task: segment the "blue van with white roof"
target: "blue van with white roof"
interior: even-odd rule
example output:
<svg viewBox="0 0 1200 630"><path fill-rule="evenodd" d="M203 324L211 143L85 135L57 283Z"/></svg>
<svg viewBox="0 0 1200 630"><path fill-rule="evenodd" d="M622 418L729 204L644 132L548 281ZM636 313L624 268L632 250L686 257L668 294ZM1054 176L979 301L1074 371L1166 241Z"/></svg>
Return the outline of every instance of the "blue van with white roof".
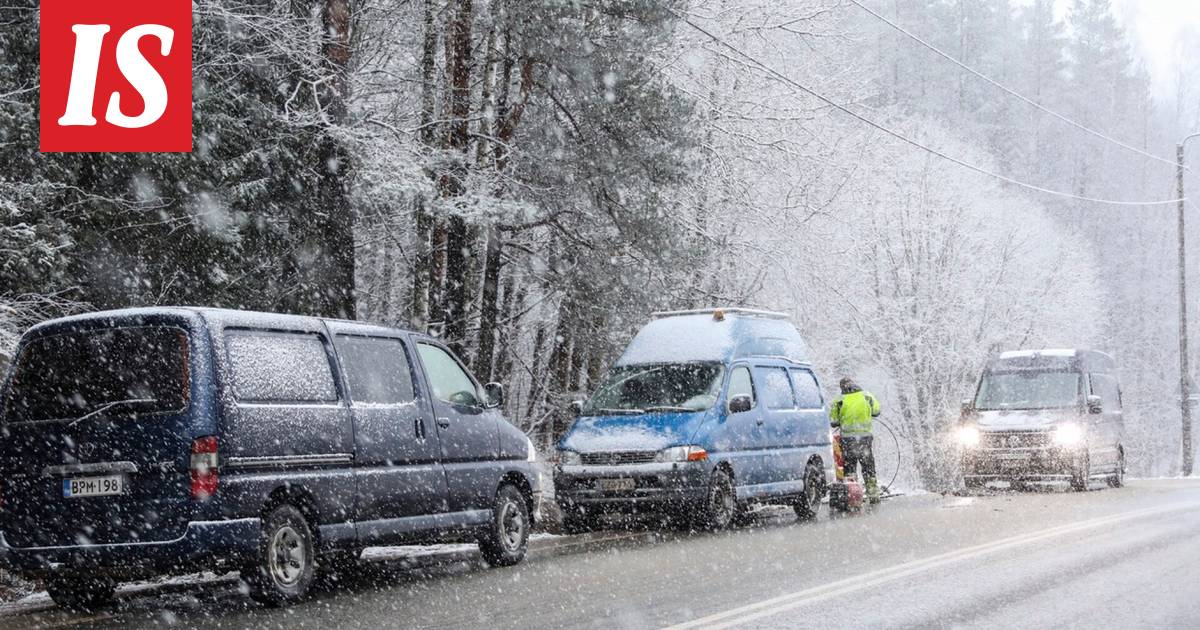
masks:
<svg viewBox="0 0 1200 630"><path fill-rule="evenodd" d="M486 560L495 565L512 565L523 559L542 484L531 441L499 413L504 390L497 384L480 385L441 341L405 330L342 320L202 308L146 308L95 313L40 323L23 335L0 397L0 567L45 580L52 599L68 607L91 609L112 599L116 581L179 572L239 570L254 598L275 605L303 598L318 569L352 564L365 546L434 541L477 541Z"/></svg>
<svg viewBox="0 0 1200 630"><path fill-rule="evenodd" d="M791 504L802 519L814 517L832 474L833 456L827 407L801 335L784 314L729 308L657 314L636 336L588 400L574 405L578 417L560 441L555 478L556 496L567 532L594 528L606 513L660 513L687 524L717 529L729 526L753 503Z"/></svg>

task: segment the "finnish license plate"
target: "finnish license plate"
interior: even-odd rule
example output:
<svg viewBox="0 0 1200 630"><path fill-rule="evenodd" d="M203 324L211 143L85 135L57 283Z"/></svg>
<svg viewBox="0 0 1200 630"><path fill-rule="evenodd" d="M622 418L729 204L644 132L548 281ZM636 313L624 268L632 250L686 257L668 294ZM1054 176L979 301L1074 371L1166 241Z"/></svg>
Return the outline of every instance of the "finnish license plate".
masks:
<svg viewBox="0 0 1200 630"><path fill-rule="evenodd" d="M1028 461L1030 459L1030 455L1026 453L998 453L992 456L998 460L1011 462L1015 461L1020 462Z"/></svg>
<svg viewBox="0 0 1200 630"><path fill-rule="evenodd" d="M599 479L599 489L606 492L631 491L635 489L635 480L630 478L620 478L616 479Z"/></svg>
<svg viewBox="0 0 1200 630"><path fill-rule="evenodd" d="M123 475L108 475L110 476L80 477L63 479L62 489L64 498L108 496L123 494L125 487L125 480Z"/></svg>

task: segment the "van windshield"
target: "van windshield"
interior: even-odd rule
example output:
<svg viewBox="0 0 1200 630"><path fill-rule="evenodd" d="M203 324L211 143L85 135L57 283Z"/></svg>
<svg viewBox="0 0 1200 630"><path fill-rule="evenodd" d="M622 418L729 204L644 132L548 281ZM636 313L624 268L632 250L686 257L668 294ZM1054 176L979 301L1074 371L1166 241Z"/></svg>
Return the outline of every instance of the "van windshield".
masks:
<svg viewBox="0 0 1200 630"><path fill-rule="evenodd" d="M1022 371L1016 372L986 374L981 383L975 404L977 410L1025 410L1056 409L1078 406L1081 378L1078 372Z"/></svg>
<svg viewBox="0 0 1200 630"><path fill-rule="evenodd" d="M6 422L17 422L74 419L103 411L148 413L183 410L187 400L187 335L182 329L171 327L130 327L89 331L49 336L35 340L25 346L15 363L16 367L4 403Z"/></svg>
<svg viewBox="0 0 1200 630"><path fill-rule="evenodd" d="M690 412L706 410L714 404L719 396L724 367L718 362L701 363L628 365L614 368L585 405L583 411L584 415L601 415L615 413L630 413L672 411Z"/></svg>

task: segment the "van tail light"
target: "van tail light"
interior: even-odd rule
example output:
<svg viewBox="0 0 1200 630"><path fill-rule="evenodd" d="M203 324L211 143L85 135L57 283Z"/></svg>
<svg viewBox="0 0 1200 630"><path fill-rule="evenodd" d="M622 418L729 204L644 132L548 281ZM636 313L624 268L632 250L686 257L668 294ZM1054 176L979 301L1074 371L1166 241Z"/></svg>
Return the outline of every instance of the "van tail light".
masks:
<svg viewBox="0 0 1200 630"><path fill-rule="evenodd" d="M686 457L687 461L704 461L708 459L708 454L705 449L697 446L694 446L689 449Z"/></svg>
<svg viewBox="0 0 1200 630"><path fill-rule="evenodd" d="M214 435L195 439L191 445L190 463L191 495L192 499L201 501L208 500L216 493L218 485L218 462L217 439Z"/></svg>

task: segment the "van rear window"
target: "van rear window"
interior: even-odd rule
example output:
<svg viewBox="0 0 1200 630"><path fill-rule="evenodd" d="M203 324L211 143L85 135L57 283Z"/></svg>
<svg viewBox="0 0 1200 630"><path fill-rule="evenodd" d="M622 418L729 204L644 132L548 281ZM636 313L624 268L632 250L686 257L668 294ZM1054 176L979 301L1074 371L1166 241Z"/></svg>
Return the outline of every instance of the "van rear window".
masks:
<svg viewBox="0 0 1200 630"><path fill-rule="evenodd" d="M232 331L226 335L227 352L232 369L236 399L245 402L285 402L296 403L329 402L338 400L328 355L321 337L315 334Z"/></svg>
<svg viewBox="0 0 1200 630"><path fill-rule="evenodd" d="M173 327L129 327L87 331L49 336L32 341L22 349L5 400L5 417L8 422L40 421L78 418L87 414L108 411L115 413L148 413L181 411L186 407L188 396L187 334L181 329Z"/></svg>

